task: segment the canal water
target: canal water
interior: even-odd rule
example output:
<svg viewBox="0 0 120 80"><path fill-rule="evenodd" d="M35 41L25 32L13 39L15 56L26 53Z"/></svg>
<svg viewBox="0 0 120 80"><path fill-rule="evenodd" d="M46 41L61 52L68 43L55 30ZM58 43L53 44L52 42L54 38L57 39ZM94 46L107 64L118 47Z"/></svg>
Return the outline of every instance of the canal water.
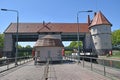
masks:
<svg viewBox="0 0 120 80"><path fill-rule="evenodd" d="M111 67L115 68L120 69L120 61L110 60L102 60L98 59L97 62L99 64Z"/></svg>

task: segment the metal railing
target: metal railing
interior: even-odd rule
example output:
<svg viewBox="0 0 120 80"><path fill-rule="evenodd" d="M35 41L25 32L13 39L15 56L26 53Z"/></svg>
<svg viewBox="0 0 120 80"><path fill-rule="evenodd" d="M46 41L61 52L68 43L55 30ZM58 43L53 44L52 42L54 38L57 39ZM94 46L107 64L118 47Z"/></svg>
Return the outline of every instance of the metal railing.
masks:
<svg viewBox="0 0 120 80"><path fill-rule="evenodd" d="M44 71L44 79L47 80L48 80L48 76L49 66L49 60L48 58Z"/></svg>
<svg viewBox="0 0 120 80"><path fill-rule="evenodd" d="M10 58L0 59L0 73L4 72L5 71L18 66L28 62L32 60L33 60L31 56L27 57L29 56L25 57L19 57L17 58L18 62L16 63L19 65L15 65L15 58Z"/></svg>
<svg viewBox="0 0 120 80"><path fill-rule="evenodd" d="M65 59L70 60L77 62L79 61L78 59L80 59L80 64L80 66L81 64L83 68L86 68L91 70L92 71L96 72L105 76L108 77L112 78L114 80L119 80L120 78L119 74L120 76L120 60L112 59L104 58L100 58L90 57L82 56L78 57L77 55L77 57L71 56L66 56Z"/></svg>

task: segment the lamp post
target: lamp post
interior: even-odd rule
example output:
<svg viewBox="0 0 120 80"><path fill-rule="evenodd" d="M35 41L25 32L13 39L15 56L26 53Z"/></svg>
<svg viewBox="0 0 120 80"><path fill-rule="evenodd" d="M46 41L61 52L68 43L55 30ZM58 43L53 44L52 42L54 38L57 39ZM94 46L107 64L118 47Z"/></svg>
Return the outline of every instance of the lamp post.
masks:
<svg viewBox="0 0 120 80"><path fill-rule="evenodd" d="M79 39L79 13L88 12L94 12L92 10L89 10L85 11L78 11L77 14L77 25L78 23L77 32L77 37L78 49L78 54L79 58L78 62L80 62L80 52Z"/></svg>
<svg viewBox="0 0 120 80"><path fill-rule="evenodd" d="M17 61L18 51L18 32L19 20L19 12L17 10L5 9L0 9L3 11L8 11L15 12L17 15L17 24L16 28L17 26L16 37L16 47L15 60L15 65L17 66L18 65Z"/></svg>

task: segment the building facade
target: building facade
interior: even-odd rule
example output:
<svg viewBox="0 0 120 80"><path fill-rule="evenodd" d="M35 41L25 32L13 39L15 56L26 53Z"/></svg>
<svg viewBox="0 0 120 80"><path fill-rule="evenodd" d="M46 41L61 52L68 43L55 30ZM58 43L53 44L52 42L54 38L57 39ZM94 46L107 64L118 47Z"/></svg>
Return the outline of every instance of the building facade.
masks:
<svg viewBox="0 0 120 80"><path fill-rule="evenodd" d="M99 53L99 55L105 55L109 53L111 50L112 52L112 46L111 42L112 44L111 39L111 27L112 25L101 12L98 12L95 16L92 22L89 27L91 33L93 44L94 49L96 53Z"/></svg>
<svg viewBox="0 0 120 80"><path fill-rule="evenodd" d="M36 42L34 46L35 54L35 63L39 62L37 61L43 62L47 62L48 60L53 62L54 61L62 61L62 50L64 47L62 42L60 38L61 37L59 37L56 35L47 35L41 38L40 36L39 38Z"/></svg>
<svg viewBox="0 0 120 80"><path fill-rule="evenodd" d="M18 41L23 41L21 42L28 41L37 41L39 37L41 37L49 34L50 35L56 35L61 38L62 41L77 41L78 39L77 34L79 30L79 40L83 42L83 47L84 51L88 51L91 50L97 54L100 55L108 54L112 49L111 38L111 24L103 14L102 14L99 10L91 21L89 17L88 18L88 22L86 23L49 23L49 24L44 22L42 23L19 23L18 32ZM4 54L5 54L9 57L14 57L15 55L15 50L16 46L15 48L16 38L16 30L17 32L16 25L18 24L14 23L11 23L5 31L4 34L5 34L4 49Z"/></svg>

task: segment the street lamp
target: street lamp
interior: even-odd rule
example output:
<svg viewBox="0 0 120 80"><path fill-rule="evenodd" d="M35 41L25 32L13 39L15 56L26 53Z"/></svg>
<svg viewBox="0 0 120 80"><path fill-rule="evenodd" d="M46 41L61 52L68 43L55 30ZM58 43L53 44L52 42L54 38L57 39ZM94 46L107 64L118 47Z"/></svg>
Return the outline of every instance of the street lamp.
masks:
<svg viewBox="0 0 120 80"><path fill-rule="evenodd" d="M79 59L80 61L80 52L79 39L79 13L88 12L94 12L92 10L89 10L85 11L78 11L77 14L77 22L78 26L77 31L78 29L77 36L78 48L78 53Z"/></svg>
<svg viewBox="0 0 120 80"><path fill-rule="evenodd" d="M15 65L17 66L18 65L17 61L18 51L18 32L19 20L19 12L17 10L5 9L0 9L3 11L7 11L16 12L17 14L17 25L16 38L16 47L15 60Z"/></svg>

